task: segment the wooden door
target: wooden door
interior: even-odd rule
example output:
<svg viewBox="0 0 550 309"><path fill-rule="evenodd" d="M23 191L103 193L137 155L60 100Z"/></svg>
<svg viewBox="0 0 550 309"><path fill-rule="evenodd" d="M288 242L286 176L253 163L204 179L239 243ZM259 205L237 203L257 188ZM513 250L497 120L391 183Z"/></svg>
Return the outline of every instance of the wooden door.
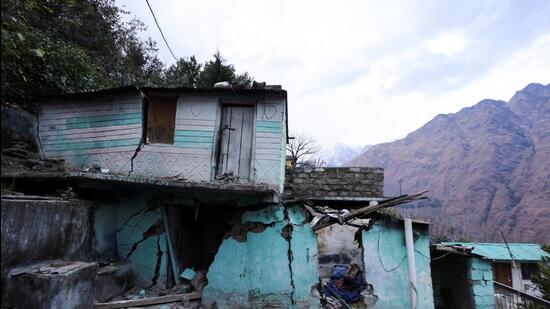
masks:
<svg viewBox="0 0 550 309"><path fill-rule="evenodd" d="M512 288L512 283L511 264L509 263L492 263L493 279L495 281L508 286Z"/></svg>
<svg viewBox="0 0 550 309"><path fill-rule="evenodd" d="M250 177L252 149L254 121L254 106L226 105L222 110L220 151L218 163L218 177L238 178L239 182L248 182Z"/></svg>

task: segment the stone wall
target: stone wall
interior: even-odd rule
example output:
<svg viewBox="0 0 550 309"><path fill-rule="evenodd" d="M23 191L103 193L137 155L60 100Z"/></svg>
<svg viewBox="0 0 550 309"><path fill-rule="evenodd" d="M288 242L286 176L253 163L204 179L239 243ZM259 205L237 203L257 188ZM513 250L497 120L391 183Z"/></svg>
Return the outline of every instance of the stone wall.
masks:
<svg viewBox="0 0 550 309"><path fill-rule="evenodd" d="M331 168L323 167L325 168L297 168L287 171L285 190L285 196L288 198L297 198L301 197L314 198L329 198L350 197L354 198L383 197L383 188L384 176L382 168L359 167Z"/></svg>

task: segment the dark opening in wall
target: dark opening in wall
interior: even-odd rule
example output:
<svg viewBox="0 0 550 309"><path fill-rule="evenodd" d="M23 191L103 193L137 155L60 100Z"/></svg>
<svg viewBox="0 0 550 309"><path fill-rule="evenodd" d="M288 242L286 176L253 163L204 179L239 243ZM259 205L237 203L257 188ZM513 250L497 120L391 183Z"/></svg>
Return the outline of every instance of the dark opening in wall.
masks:
<svg viewBox="0 0 550 309"><path fill-rule="evenodd" d="M197 206L192 207L177 205L171 205L166 207L168 228L176 260L177 269L180 273L187 268L192 268L196 271L201 270L207 271L215 256L221 244L228 229L228 223L231 217L231 211L213 207L205 206L197 208Z"/></svg>
<svg viewBox="0 0 550 309"><path fill-rule="evenodd" d="M521 263L521 269L522 279L525 280L531 280L531 277L536 274L539 270L537 263Z"/></svg>
<svg viewBox="0 0 550 309"><path fill-rule="evenodd" d="M147 142L152 143L173 144L174 140L175 130L176 108L177 104L177 97L150 97L148 102L147 123Z"/></svg>

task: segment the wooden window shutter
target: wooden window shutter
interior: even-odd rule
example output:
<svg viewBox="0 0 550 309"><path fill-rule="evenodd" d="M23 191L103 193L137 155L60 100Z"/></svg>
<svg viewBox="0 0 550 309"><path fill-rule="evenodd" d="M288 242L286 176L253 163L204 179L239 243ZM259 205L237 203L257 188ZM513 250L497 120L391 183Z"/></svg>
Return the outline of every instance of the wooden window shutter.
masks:
<svg viewBox="0 0 550 309"><path fill-rule="evenodd" d="M152 143L173 144L174 140L177 99L176 97L153 97L149 99L148 115L147 126L147 142Z"/></svg>

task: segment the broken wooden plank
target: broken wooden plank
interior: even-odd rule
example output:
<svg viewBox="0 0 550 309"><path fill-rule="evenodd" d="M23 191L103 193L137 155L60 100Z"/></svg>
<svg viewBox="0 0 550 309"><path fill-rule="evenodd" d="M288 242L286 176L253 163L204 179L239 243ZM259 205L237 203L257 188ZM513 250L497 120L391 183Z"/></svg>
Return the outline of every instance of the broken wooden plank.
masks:
<svg viewBox="0 0 550 309"><path fill-rule="evenodd" d="M173 247L172 239L170 231L169 222L167 214L167 206L163 206L162 209L165 225L166 239L167 237L169 255L175 282L176 284L177 285L181 283L181 280L179 276L179 271L178 266Z"/></svg>
<svg viewBox="0 0 550 309"><path fill-rule="evenodd" d="M122 300L110 302L102 303L95 303L93 308L109 309L120 308L124 308L134 306L142 306L160 304L180 301L185 302L202 298L202 292L192 292L185 294L177 294L145 298L141 299L129 300Z"/></svg>
<svg viewBox="0 0 550 309"><path fill-rule="evenodd" d="M429 191L424 191L410 195L404 195L386 200L377 205L368 206L354 210L346 216L341 218L343 224L357 217L364 216L377 211L383 208L391 207L410 202L428 198L422 195ZM313 227L313 230L318 230L332 225L339 222L339 220L335 218L332 218L328 221L320 224Z"/></svg>

